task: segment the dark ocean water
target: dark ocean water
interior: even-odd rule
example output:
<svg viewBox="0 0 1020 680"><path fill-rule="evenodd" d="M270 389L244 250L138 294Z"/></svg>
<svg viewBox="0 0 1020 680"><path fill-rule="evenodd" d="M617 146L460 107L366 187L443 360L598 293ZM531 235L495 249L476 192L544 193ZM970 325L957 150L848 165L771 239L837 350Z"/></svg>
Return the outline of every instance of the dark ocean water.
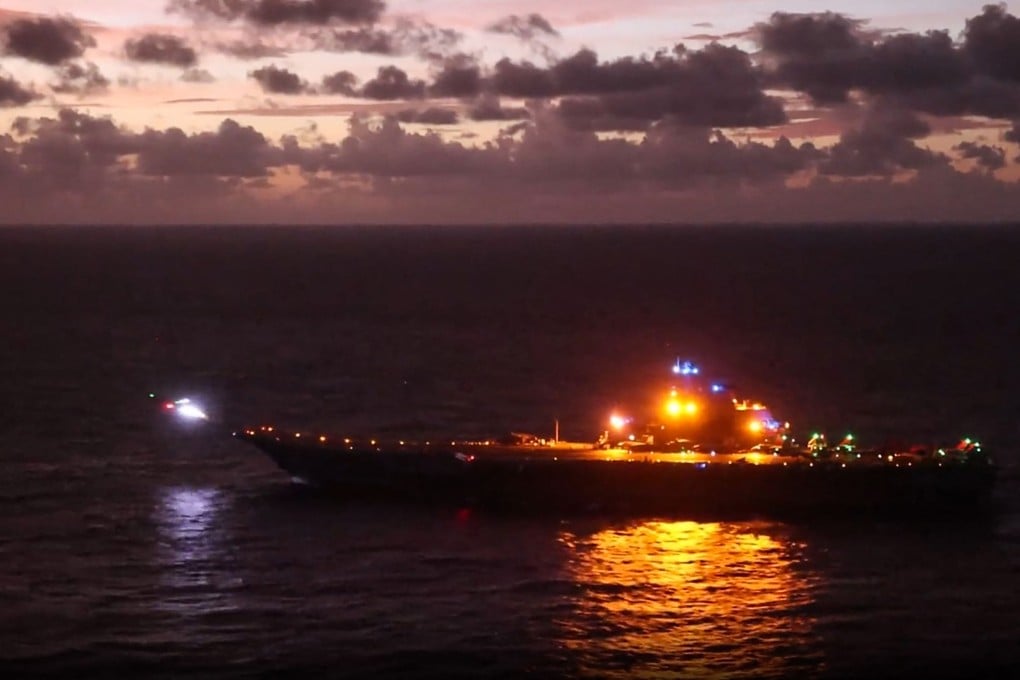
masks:
<svg viewBox="0 0 1020 680"><path fill-rule="evenodd" d="M1020 228L424 228L12 229L0 231L0 668L20 674L245 675L292 670L364 677L901 677L997 677L1020 670L1020 489L1015 466L1020 460ZM870 521L835 525L575 517L519 518L337 501L294 485L267 459L215 428L178 430L157 416L147 392L201 399L224 427L259 423L334 431L483 434L515 429L549 433L558 418L564 438L593 438L612 406L640 399L679 355L766 401L798 430L854 431L859 439L980 437L1005 469L995 516L954 522Z"/></svg>

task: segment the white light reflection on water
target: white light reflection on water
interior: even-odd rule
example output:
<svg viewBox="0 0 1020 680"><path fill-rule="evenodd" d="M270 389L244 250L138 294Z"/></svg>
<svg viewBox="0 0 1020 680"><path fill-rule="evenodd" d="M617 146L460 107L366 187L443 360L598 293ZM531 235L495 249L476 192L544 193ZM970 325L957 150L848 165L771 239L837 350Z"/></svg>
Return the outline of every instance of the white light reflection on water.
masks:
<svg viewBox="0 0 1020 680"><path fill-rule="evenodd" d="M166 489L157 510L157 523L160 529L160 540L157 555L163 593L158 605L159 609L185 615L202 615L234 608L229 590L231 578L224 572L226 537L218 519L225 501L218 489L178 487Z"/></svg>
<svg viewBox="0 0 1020 680"><path fill-rule="evenodd" d="M585 534L565 532L559 538L573 556L568 566L570 577L581 586L573 615L561 622L562 644L580 663L582 671L598 669L598 676L653 677L763 677L808 676L823 669L820 647L809 610L819 577L804 565L803 546L786 537L773 525L728 524L688 522L641 522Z"/></svg>
<svg viewBox="0 0 1020 680"><path fill-rule="evenodd" d="M216 506L218 491L214 489L175 488L167 490L161 508L160 526L164 528L181 562L188 562L206 556L209 540L208 534L215 520Z"/></svg>

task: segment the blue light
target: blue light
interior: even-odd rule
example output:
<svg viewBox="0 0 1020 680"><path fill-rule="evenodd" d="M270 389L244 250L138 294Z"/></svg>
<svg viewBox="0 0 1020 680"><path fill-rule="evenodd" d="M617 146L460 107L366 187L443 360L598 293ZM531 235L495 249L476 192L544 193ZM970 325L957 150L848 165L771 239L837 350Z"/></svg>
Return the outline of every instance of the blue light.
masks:
<svg viewBox="0 0 1020 680"><path fill-rule="evenodd" d="M692 362L688 361L680 363L679 358L673 367L673 373L686 376L699 374L699 370Z"/></svg>
<svg viewBox="0 0 1020 680"><path fill-rule="evenodd" d="M726 388L722 385L720 384L713 384L711 387L711 391L714 393L719 393L723 392Z"/></svg>

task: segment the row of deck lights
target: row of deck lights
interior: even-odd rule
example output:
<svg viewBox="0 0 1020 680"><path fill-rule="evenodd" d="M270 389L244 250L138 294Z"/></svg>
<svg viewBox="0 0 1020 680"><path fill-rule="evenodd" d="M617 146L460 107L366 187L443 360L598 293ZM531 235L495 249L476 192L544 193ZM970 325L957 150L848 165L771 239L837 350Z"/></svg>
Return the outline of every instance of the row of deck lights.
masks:
<svg viewBox="0 0 1020 680"><path fill-rule="evenodd" d="M273 426L265 426L260 426L258 430L252 429L247 429L243 432L249 436L256 436L259 432L272 433L275 431ZM470 442L471 445L476 445L491 446L492 442L489 439L481 442ZM354 441L350 438L344 438L342 442L353 450ZM324 444L330 441L326 435L318 435L318 442ZM370 446L376 446L380 443L375 439L372 439L368 441ZM293 436L298 439L302 438L303 433L294 431ZM398 446L407 446L406 440L398 440ZM450 446L455 446L459 443L455 441L450 441ZM424 446L431 446L431 441L426 441ZM281 441L279 436L275 436L276 441Z"/></svg>

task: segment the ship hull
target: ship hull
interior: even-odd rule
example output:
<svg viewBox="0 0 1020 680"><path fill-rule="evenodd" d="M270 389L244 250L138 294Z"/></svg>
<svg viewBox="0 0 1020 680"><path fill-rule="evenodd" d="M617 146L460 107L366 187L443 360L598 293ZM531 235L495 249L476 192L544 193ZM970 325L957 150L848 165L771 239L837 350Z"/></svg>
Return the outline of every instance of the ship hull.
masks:
<svg viewBox="0 0 1020 680"><path fill-rule="evenodd" d="M683 456L679 454L634 454L629 452L504 450L478 449L353 448L296 443L285 438L243 433L240 437L260 449L293 478L344 497L446 505L515 512L584 512L599 511L658 515L812 517L869 514L916 517L988 511L996 474L994 466L984 461L869 464L853 459L849 462L770 458L757 465L751 456Z"/></svg>

